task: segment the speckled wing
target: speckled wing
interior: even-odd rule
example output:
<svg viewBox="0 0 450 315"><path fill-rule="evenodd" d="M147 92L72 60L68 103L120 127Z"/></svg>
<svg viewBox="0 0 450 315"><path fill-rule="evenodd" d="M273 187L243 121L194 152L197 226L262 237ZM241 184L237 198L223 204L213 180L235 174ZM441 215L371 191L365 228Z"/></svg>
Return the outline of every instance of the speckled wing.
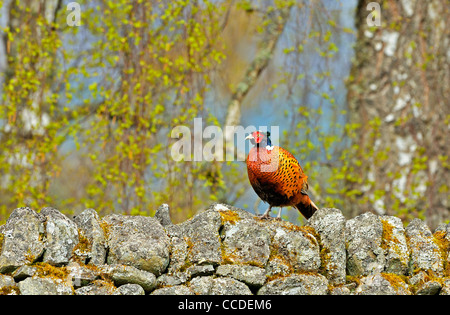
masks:
<svg viewBox="0 0 450 315"><path fill-rule="evenodd" d="M301 193L306 194L308 188L307 181L307 177L304 173L299 163L296 159L291 153L286 150L282 148L278 148L279 162L277 174L275 175L276 179L279 184L277 188L278 192L285 195L289 199L297 196Z"/></svg>

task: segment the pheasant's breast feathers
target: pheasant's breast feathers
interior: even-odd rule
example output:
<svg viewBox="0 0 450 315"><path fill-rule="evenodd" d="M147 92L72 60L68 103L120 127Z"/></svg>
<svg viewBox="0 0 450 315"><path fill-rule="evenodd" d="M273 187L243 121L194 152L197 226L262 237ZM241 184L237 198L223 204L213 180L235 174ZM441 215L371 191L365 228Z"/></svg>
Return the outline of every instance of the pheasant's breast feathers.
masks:
<svg viewBox="0 0 450 315"><path fill-rule="evenodd" d="M257 186L266 187L283 196L287 199L292 201L292 198L296 198L300 194L302 189L306 185L307 177L304 173L300 165L294 156L283 148L276 146L269 149L265 148L252 148L247 159L247 164L249 172L249 177L252 184L257 183Z"/></svg>

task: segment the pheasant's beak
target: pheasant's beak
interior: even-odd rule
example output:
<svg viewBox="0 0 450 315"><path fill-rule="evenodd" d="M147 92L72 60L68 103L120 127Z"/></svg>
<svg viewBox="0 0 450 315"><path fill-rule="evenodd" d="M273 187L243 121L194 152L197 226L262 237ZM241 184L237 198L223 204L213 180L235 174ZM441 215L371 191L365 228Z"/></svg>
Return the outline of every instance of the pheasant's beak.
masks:
<svg viewBox="0 0 450 315"><path fill-rule="evenodd" d="M254 139L254 138L252 134L248 135L245 139L245 140L249 140Z"/></svg>

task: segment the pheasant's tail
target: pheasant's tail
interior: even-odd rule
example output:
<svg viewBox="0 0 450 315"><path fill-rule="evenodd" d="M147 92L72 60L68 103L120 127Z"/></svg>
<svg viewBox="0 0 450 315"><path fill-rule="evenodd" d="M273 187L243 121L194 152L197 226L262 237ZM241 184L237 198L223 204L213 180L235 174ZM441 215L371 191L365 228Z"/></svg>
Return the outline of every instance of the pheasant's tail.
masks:
<svg viewBox="0 0 450 315"><path fill-rule="evenodd" d="M308 195L305 195L302 201L294 207L307 219L309 219L318 209L318 208L315 204L309 197Z"/></svg>

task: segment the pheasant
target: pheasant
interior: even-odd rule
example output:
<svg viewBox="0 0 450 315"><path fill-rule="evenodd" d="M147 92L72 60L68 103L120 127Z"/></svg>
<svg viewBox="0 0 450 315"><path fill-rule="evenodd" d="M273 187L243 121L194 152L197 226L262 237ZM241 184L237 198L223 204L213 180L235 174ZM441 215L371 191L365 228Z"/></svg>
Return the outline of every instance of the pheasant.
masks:
<svg viewBox="0 0 450 315"><path fill-rule="evenodd" d="M262 217L268 219L272 207L281 207L277 217L280 218L282 207L289 206L295 207L306 219L310 218L318 208L308 195L308 188L307 177L304 173L299 163L291 153L280 147L272 145L269 132L256 131L249 135L245 140L250 140L254 146L250 151L246 161L249 180L254 190L261 199L269 204L269 207Z"/></svg>

